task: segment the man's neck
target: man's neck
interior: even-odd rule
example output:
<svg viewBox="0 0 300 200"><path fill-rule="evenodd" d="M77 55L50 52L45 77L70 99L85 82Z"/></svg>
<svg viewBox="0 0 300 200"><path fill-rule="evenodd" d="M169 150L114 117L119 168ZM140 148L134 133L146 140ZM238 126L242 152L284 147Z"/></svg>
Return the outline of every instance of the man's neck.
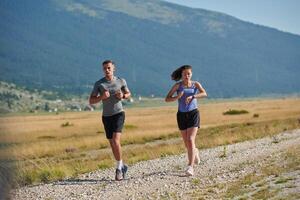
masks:
<svg viewBox="0 0 300 200"><path fill-rule="evenodd" d="M105 76L105 77L108 81L112 81L114 77L113 75L111 76Z"/></svg>

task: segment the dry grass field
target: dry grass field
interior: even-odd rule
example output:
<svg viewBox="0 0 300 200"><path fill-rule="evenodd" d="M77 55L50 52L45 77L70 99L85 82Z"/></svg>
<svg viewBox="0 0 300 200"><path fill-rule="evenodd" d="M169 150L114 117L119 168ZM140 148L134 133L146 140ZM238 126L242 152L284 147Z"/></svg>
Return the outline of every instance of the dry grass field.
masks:
<svg viewBox="0 0 300 200"><path fill-rule="evenodd" d="M110 167L113 163L101 120L101 113L97 112L75 112L43 115L37 114L18 116L0 116L0 139L1 143L0 154L1 158L15 161L18 177L26 184L41 181L53 180L100 168ZM300 115L300 98L283 98L281 99L256 99L244 101L223 101L211 103L200 104L201 126L196 144L202 148L231 143L278 133L284 130L299 128L298 119ZM125 158L130 163L165 155L183 152L184 148L180 140L175 140L171 145L166 142L180 137L176 123L176 106L166 106L162 107L142 108L131 108L126 110L126 123L122 140ZM247 110L249 114L233 115L222 115L230 109ZM146 142L149 148L143 148ZM135 145L134 147L127 148L125 147ZM166 141L161 143L156 141Z"/></svg>

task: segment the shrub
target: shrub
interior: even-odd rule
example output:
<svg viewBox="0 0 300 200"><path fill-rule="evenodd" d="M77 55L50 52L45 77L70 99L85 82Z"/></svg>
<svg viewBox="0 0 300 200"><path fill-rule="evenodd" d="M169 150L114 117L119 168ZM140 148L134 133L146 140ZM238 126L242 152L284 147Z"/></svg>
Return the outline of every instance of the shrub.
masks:
<svg viewBox="0 0 300 200"><path fill-rule="evenodd" d="M39 139L46 139L46 140L50 139L54 139L57 137L53 136L50 136L46 135L44 136L40 136L36 138Z"/></svg>
<svg viewBox="0 0 300 200"><path fill-rule="evenodd" d="M259 114L255 113L254 115L253 113L253 118L258 118L259 116Z"/></svg>
<svg viewBox="0 0 300 200"><path fill-rule="evenodd" d="M66 123L61 124L61 127L65 127L72 126L74 125L68 122L64 122Z"/></svg>
<svg viewBox="0 0 300 200"><path fill-rule="evenodd" d="M223 111L223 115L232 115L245 114L250 113L246 110L236 110L232 109L234 110L230 109L228 111L224 112Z"/></svg>

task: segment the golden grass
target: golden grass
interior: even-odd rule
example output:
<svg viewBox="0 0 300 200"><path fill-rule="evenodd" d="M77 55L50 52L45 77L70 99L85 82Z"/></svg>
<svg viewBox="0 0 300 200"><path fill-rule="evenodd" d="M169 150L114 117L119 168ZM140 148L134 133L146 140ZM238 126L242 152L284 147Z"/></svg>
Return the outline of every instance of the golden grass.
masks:
<svg viewBox="0 0 300 200"><path fill-rule="evenodd" d="M49 115L34 115L0 117L0 141L9 145L4 148L0 148L0 156L18 160L18 166L25 170L19 174L24 178L24 174L29 174L33 181L38 181L39 178L33 178L47 175L45 169L56 175L49 179L54 180L61 176L72 176L87 171L111 166L112 162L110 149L105 149L108 145L101 120L100 112L84 112L76 113L72 112ZM260 137L270 134L274 134L286 129L298 128L297 119L300 115L300 99L296 98L288 99L233 101L200 104L201 118L201 129L197 138L197 145L203 148L232 143ZM171 145L162 144L152 145L146 148L143 144L157 140L166 140L180 137L176 122L176 106L168 107L144 108L132 108L126 110L126 123L122 140L125 158L129 163L185 152L183 144L180 140ZM249 114L230 116L222 114L229 109L248 110ZM89 155L91 151L98 151L103 148L103 154L95 158ZM128 144L133 144L138 146L125 149ZM73 126L61 127L67 122ZM260 117L252 117L255 112ZM289 118L293 120L285 120Z"/></svg>
<svg viewBox="0 0 300 200"><path fill-rule="evenodd" d="M99 112L82 112L80 113L62 113L58 115L39 115L0 117L0 140L3 142L14 144L12 151L15 156L32 156L30 157L52 155L64 152L66 148L87 149L95 149L101 147L107 147L107 142L105 136L100 114ZM253 101L231 102L225 102L206 104L200 105L201 115L201 126L205 127L236 123L254 122L277 119L282 119L300 116L300 99L294 99L258 100ZM125 129L123 139L126 144L147 142L154 138L158 138L173 134L178 131L176 123L176 107L170 107L128 109L126 113L126 124L137 128L133 128ZM225 116L221 113L230 109L243 109L249 111L250 114L231 116ZM74 125L72 126L62 127L61 125L68 122ZM259 118L253 118L253 113L259 113ZM51 139L41 139L50 135Z"/></svg>

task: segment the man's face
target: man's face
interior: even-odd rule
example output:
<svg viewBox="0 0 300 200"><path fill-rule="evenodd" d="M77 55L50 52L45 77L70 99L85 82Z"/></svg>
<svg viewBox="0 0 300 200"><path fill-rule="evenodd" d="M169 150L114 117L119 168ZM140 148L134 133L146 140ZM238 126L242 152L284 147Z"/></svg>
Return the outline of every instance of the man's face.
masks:
<svg viewBox="0 0 300 200"><path fill-rule="evenodd" d="M115 67L114 66L112 63L108 63L104 65L103 66L103 71L106 77L107 76L112 76L114 72Z"/></svg>

